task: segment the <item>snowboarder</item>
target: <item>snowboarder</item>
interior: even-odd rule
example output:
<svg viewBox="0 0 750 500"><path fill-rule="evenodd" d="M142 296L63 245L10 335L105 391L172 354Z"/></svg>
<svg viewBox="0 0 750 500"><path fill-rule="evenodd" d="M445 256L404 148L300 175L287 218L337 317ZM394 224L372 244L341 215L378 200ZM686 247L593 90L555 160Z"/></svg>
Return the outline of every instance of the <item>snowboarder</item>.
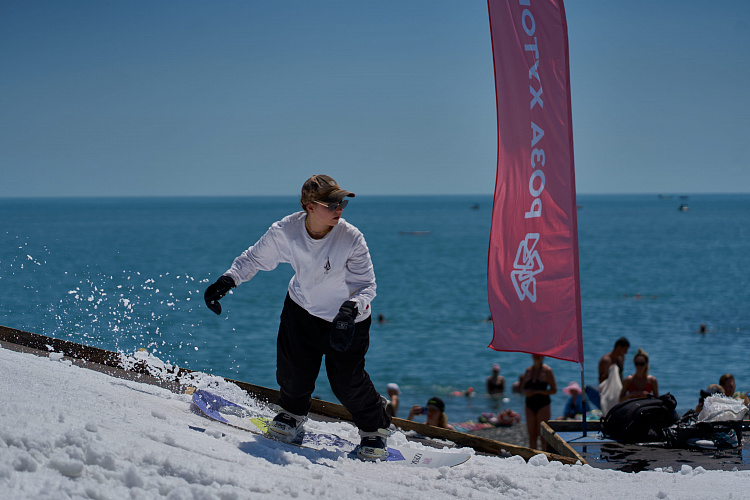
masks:
<svg viewBox="0 0 750 500"><path fill-rule="evenodd" d="M207 307L217 314L222 313L219 301L233 288L250 279L260 270L271 271L280 263L290 263L296 273L290 281L282 312L277 341L277 381L280 387L279 405L281 409L269 426L269 432L277 438L291 443L301 431L311 406L311 399L323 356L333 393L352 415L362 437L357 457L366 460L387 459L387 439L391 418L364 368L371 321L370 304L376 294L375 276L369 250L361 232L341 217L344 209L354 193L341 188L335 180L326 175L314 175L303 184L300 201L302 209L274 223L258 241L236 258L228 271L206 289L204 296Z"/></svg>

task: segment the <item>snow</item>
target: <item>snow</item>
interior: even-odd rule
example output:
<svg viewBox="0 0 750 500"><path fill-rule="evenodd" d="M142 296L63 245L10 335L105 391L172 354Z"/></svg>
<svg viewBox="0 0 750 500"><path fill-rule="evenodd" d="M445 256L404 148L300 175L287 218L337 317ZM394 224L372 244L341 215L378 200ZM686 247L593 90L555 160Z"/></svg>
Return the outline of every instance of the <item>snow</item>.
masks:
<svg viewBox="0 0 750 500"><path fill-rule="evenodd" d="M119 379L76 366L58 354L47 358L0 349L0 498L27 499L212 499L229 500L253 498L377 498L400 499L508 498L529 499L644 498L677 499L742 498L750 488L750 471L719 472L683 466L681 470L626 473L580 465L564 465L539 455L526 462L519 457L503 458L474 456L466 463L453 468L428 469L385 463L364 463L330 452L318 452L286 445L206 419L192 409L190 396L150 385ZM261 407L236 386L216 377L198 374L194 384L241 403ZM347 424L308 422L354 441L357 431ZM421 448L397 432L390 442Z"/></svg>

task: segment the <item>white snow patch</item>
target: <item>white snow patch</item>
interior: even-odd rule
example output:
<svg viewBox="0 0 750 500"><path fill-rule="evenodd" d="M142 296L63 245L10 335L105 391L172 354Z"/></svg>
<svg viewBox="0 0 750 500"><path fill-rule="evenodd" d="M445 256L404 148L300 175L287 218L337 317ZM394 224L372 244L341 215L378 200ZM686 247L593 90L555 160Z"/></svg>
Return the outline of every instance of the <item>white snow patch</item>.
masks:
<svg viewBox="0 0 750 500"><path fill-rule="evenodd" d="M191 397L154 386L114 378L94 371L0 348L0 494L0 498L26 499L47 498L100 498L176 499L315 498L349 499L360 497L404 499L417 498L444 499L464 498L496 500L500 498L548 499L606 499L657 498L686 499L731 498L736 492L750 491L750 471L719 472L684 466L677 473L670 470L630 473L550 462L541 454L526 462L520 457L500 458L477 455L458 467L438 469L411 468L389 463L364 463L344 457L289 446L206 419L191 408ZM207 374L192 374L189 383L272 415L271 410L235 385ZM357 430L350 424L311 422L307 424L356 440ZM170 367L145 352L125 359L149 364L157 372L169 377ZM418 447L399 432L391 438L390 444Z"/></svg>

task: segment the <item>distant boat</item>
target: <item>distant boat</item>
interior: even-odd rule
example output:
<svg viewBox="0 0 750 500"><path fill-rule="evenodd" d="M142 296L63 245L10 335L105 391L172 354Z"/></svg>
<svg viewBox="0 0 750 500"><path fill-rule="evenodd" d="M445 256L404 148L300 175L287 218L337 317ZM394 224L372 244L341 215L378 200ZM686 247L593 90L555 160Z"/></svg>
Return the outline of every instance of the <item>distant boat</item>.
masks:
<svg viewBox="0 0 750 500"><path fill-rule="evenodd" d="M681 203L678 209L681 211L687 211L689 210L689 206L687 204L683 203L682 205Z"/></svg>
<svg viewBox="0 0 750 500"><path fill-rule="evenodd" d="M659 199L671 199L671 195L666 195L660 194L658 195Z"/></svg>
<svg viewBox="0 0 750 500"><path fill-rule="evenodd" d="M399 235L409 235L420 236L429 235L431 231L399 231Z"/></svg>
<svg viewBox="0 0 750 500"><path fill-rule="evenodd" d="M480 208L479 204L475 204L470 207L473 210L478 210Z"/></svg>

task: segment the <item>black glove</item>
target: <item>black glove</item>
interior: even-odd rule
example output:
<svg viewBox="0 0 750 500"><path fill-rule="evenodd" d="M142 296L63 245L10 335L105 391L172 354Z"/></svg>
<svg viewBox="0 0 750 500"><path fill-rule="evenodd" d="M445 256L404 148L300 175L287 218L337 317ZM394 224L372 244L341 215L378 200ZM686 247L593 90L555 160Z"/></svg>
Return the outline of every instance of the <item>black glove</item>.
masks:
<svg viewBox="0 0 750 500"><path fill-rule="evenodd" d="M339 312L334 319L332 323L332 327L330 335L330 344L333 349L343 352L348 350L352 344L355 327L355 319L359 313L355 302L351 301L346 301L341 306Z"/></svg>
<svg viewBox="0 0 750 500"><path fill-rule="evenodd" d="M229 276L223 275L213 284L208 287L204 293L204 299L208 308L216 314L220 316L222 308L218 301L226 295L230 289L236 287L233 279Z"/></svg>

